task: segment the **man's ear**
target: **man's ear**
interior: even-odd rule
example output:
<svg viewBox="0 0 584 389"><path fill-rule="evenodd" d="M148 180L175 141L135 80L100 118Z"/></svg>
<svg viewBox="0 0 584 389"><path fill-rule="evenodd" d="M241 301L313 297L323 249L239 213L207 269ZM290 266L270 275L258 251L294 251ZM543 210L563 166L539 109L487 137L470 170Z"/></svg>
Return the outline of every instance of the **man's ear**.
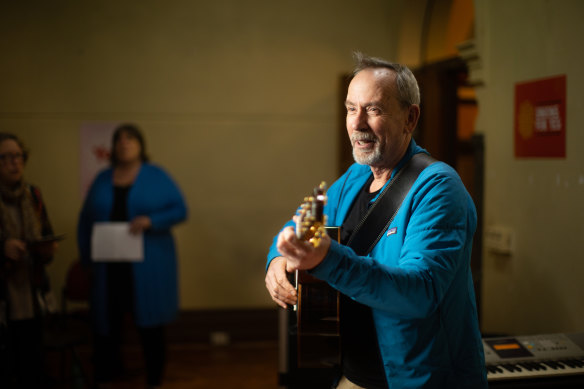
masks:
<svg viewBox="0 0 584 389"><path fill-rule="evenodd" d="M415 129L418 121L420 117L420 109L419 105L413 104L407 108L406 127L405 126L406 132L407 132L411 134Z"/></svg>

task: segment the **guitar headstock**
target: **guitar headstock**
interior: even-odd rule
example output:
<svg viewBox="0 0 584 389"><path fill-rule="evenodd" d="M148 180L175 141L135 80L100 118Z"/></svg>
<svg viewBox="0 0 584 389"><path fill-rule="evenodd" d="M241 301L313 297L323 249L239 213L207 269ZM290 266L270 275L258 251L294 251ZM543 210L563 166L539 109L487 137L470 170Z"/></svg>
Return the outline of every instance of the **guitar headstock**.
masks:
<svg viewBox="0 0 584 389"><path fill-rule="evenodd" d="M319 186L315 188L312 195L304 198L304 200L300 207L296 222L296 236L300 239L310 242L314 247L318 246L322 237L325 233L326 217L324 214L324 206L327 200L326 193L326 183L322 181Z"/></svg>

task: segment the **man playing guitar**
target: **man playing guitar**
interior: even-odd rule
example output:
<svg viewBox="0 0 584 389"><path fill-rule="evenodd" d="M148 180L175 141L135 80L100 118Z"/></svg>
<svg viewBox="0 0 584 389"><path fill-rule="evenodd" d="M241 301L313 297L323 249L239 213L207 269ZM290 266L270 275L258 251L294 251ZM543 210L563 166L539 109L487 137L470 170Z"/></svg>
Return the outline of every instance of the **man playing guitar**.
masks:
<svg viewBox="0 0 584 389"><path fill-rule="evenodd" d="M420 95L415 77L407 67L356 53L357 64L346 98L346 124L356 162L327 191L328 200L324 210L329 225L341 226L341 243L332 241L325 233L317 246L297 237L291 220L275 238L268 255L266 286L273 300L282 307L298 302L296 290L287 277L287 272L302 270L327 283L342 294L340 313L342 360L339 388L487 388L485 365L470 268L471 245L477 222L475 207L457 173L443 162L432 163L421 172L374 246L364 255L352 249L351 236L356 235L364 219L372 213L381 212L375 205L395 177L416 154L427 153L411 139L420 115Z"/></svg>

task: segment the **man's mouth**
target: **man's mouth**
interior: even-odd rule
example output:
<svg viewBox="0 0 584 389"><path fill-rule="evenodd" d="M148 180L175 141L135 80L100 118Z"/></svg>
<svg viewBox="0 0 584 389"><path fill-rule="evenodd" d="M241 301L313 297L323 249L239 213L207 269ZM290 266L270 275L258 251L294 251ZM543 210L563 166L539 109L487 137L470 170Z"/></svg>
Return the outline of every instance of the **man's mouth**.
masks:
<svg viewBox="0 0 584 389"><path fill-rule="evenodd" d="M359 140L354 143L360 146L365 146L370 144L374 142L370 140Z"/></svg>
<svg viewBox="0 0 584 389"><path fill-rule="evenodd" d="M361 134L352 137L353 145L353 147L364 148L368 148L372 147L376 140L374 136L370 135L365 135Z"/></svg>

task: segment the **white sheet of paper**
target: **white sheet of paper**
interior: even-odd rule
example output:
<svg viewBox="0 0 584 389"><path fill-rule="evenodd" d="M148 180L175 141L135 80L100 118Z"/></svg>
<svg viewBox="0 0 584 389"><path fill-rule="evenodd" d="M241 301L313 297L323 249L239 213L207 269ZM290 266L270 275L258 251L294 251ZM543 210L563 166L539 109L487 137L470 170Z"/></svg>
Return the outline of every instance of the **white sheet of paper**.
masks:
<svg viewBox="0 0 584 389"><path fill-rule="evenodd" d="M134 235L130 233L129 223L125 222L99 222L94 224L91 239L91 256L93 261L100 262L142 262L144 257L143 253L144 249L143 234Z"/></svg>

